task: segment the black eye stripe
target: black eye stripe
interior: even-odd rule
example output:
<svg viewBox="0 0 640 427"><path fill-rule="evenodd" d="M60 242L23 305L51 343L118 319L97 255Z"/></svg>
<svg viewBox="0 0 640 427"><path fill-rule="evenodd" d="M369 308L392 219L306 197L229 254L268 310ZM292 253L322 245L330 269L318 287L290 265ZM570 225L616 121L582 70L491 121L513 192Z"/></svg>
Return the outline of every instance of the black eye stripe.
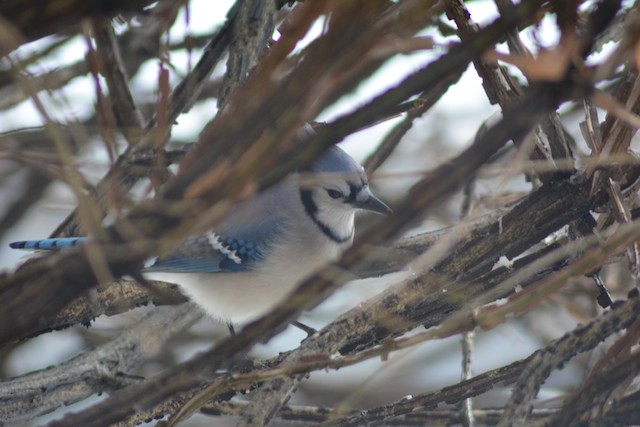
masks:
<svg viewBox="0 0 640 427"><path fill-rule="evenodd" d="M346 199L347 202L351 202L356 200L357 195L361 192L365 185L366 184L359 184L349 183L349 187L350 191L349 195Z"/></svg>
<svg viewBox="0 0 640 427"><path fill-rule="evenodd" d="M338 190L331 188L323 188L331 198L336 199L344 198L344 203L353 203L362 190L367 186L367 182L362 182L358 183L348 182L349 190L349 194L345 196L345 194Z"/></svg>

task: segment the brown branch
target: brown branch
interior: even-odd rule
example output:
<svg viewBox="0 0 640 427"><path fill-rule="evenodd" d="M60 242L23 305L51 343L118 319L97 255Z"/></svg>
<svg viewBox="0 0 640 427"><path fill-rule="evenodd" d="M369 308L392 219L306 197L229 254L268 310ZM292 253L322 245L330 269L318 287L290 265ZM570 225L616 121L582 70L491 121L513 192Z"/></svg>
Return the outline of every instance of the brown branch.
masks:
<svg viewBox="0 0 640 427"><path fill-rule="evenodd" d="M156 353L169 338L189 326L201 316L200 312L191 305L185 305L178 307L158 308L149 313L141 321L110 341L88 352L84 353L56 366L0 382L3 398L0 404L0 416L4 422L17 423L25 422L65 405L82 400L93 394L113 391L140 382L141 378L132 378L127 376L138 366Z"/></svg>
<svg viewBox="0 0 640 427"><path fill-rule="evenodd" d="M507 384L515 380L517 375L526 379L527 375L520 374L521 369L534 370L539 368L539 360L557 352L572 356L577 353L589 350L610 335L634 321L640 309L640 303L637 297L626 303L620 303L612 311L593 321L589 325L576 329L525 360L510 365L508 369L502 368L482 375L454 386L423 396L415 396L411 399L401 401L391 406L387 406L369 413L361 413L345 424L343 420L332 422L341 425L362 425L364 416L378 417L382 413L386 417L415 411L417 407L431 409L442 402L455 403L484 392L498 384ZM341 340L346 331L336 330L338 323L331 324L316 336L311 337L303 343L301 347L285 357L285 363L277 367L242 373L235 373L221 384L213 383L210 391L198 398L203 402L231 389L244 389L253 383L276 377L281 379L268 383L278 387L270 389L271 395L279 395L278 391L286 391L296 379L312 370L327 369L337 369L376 357L380 357L392 351L419 343L424 339L448 336L447 332L449 325L473 324L473 321L460 321L460 316L453 316L437 330L394 341L385 340L381 347L376 348L340 358L322 357L334 353L337 346L335 340ZM373 315L373 319L367 319L367 323L382 320L375 317L375 312L381 309L370 302L363 308L355 309L340 318L352 329L364 317ZM395 296L397 307L401 307L406 303L401 296ZM259 399L262 405L270 403L269 399ZM390 313L383 309L382 316L388 317ZM478 321L482 321L484 314L480 312ZM254 398L261 397L262 388ZM330 341L321 343L323 336ZM416 299L412 297L406 300Z"/></svg>
<svg viewBox="0 0 640 427"><path fill-rule="evenodd" d="M487 232L480 232L476 239L470 239L456 252L461 256L448 259L435 271L454 276L461 276L461 272L470 272L485 264L490 264L504 253L511 258L532 244L513 235L509 230L517 234L525 230L535 233L538 241L554 230L562 226L562 213L569 214L564 221L575 216L567 211L568 206L578 207L577 201L568 199L568 187L563 188L556 193L562 202L555 205L546 205L547 209L523 204L500 221L502 229L496 224L491 225L492 236L501 242L488 240ZM433 316L430 320L432 325L446 313L455 308L456 295L464 295L468 299L471 294L469 287L465 286L464 290L449 289L449 297L436 302L429 298L425 301L423 296L425 292L437 299L439 293L434 290L444 287L447 275L441 278L430 277L435 283L428 284L434 291L419 288L423 281L409 281L406 291L401 289L394 297L387 295L381 295L381 308L371 311L372 318L361 315L356 317L358 327L352 318L340 328L332 330L329 336L339 337L342 347L333 342L324 346L320 346L314 351L325 351L330 354L339 349L346 351L360 343L375 342L388 334L390 328L407 329L420 319L424 322L424 314L440 308L439 316ZM413 188L425 187L442 189L448 184L453 184L452 180L466 174L456 171L456 166L463 170L473 164L471 158L480 161L483 143L487 141L497 142L494 136L489 130L474 146L444 167L436 170L421 183ZM290 299L298 304L313 295L317 295L327 291L320 286L332 286L331 282L320 283L309 281L299 287ZM340 272L348 269L351 263L366 254L356 252L359 248L357 242L339 264ZM269 397L276 404L284 401L286 394L280 393L271 393ZM531 202L546 204L550 200L542 195L547 193L540 191L540 197L533 196ZM410 194L407 199L415 203L417 198L425 195L425 191ZM279 313L275 311L267 318L260 319L260 326L273 319ZM262 407L262 413L273 413L274 407L267 405ZM407 222L394 223L392 216L384 225L398 226ZM416 206L408 206L398 212L411 212ZM378 323L380 311L383 319L394 319L391 323L387 320ZM490 248L499 252L491 255L486 250ZM292 387L296 380L288 380L288 386ZM514 123L507 116L504 123ZM536 219L526 215L527 212L534 215ZM455 171L448 169L449 164ZM371 245L371 239L366 242Z"/></svg>
<svg viewBox="0 0 640 427"><path fill-rule="evenodd" d="M594 376L587 386L573 393L565 403L559 412L545 421L542 425L549 426L563 425L570 426L582 425L582 419L589 416L588 411L592 409L603 409L598 408L594 408L594 403L598 406L601 402L600 396L604 395L606 397L613 390L617 388L628 379L637 377L640 372L640 360L636 353L615 362ZM632 396L637 399L637 394ZM638 300L637 296L634 300Z"/></svg>
<svg viewBox="0 0 640 427"><path fill-rule="evenodd" d="M483 81L483 86L490 102L499 104L503 112L509 109L514 100L521 95L522 89L518 83L512 79L505 69L501 67L495 62L490 62L485 59L479 58L474 61L474 65L478 74ZM534 133L534 143L529 157L533 160L572 159L572 153L565 136L566 132L561 125L558 115L554 111L542 119L541 127L547 135L550 148L550 156L545 153L544 145L538 134ZM450 0L445 3L445 9L449 17L455 21L458 28L458 34L463 41L477 36L479 26L470 19L470 14L461 0ZM557 178L557 173L539 174L540 179L545 183ZM502 1L501 13L503 13L514 5ZM523 137L513 142L519 147L524 148L525 141ZM513 30L508 39L520 48L524 48L522 43L513 42ZM567 176L571 175L564 170L560 175Z"/></svg>
<svg viewBox="0 0 640 427"><path fill-rule="evenodd" d="M456 410L422 410L417 408L414 412L385 421L385 425L392 426L449 426L462 422ZM283 407L277 415L277 419L311 424L328 422L331 415L331 409L324 407L317 407L289 405ZM223 403L211 404L202 408L201 413L214 416L241 416L246 409L247 404L242 402L225 402ZM503 409L482 409L473 411L474 419L480 423L488 425L495 425L503 417ZM532 419L536 420L547 417L556 411L552 409L540 409L532 412Z"/></svg>
<svg viewBox="0 0 640 427"><path fill-rule="evenodd" d="M88 2L81 1L49 0L44 1L36 0L23 1L19 0L11 0L0 3L0 15L14 26L15 30L19 31L26 41L34 40L47 35L65 30L77 25L82 19L90 17L105 17L109 18L121 13L138 12L153 2L148 0L99 0ZM3 56L8 52L2 51Z"/></svg>
<svg viewBox="0 0 640 427"><path fill-rule="evenodd" d="M636 391L618 400L612 402L606 412L598 416L592 417L590 421L592 425L604 427L615 425L622 425L626 424L631 425L635 425L640 424L640 414L637 409L640 404L640 391Z"/></svg>
<svg viewBox="0 0 640 427"><path fill-rule="evenodd" d="M200 355L177 368L170 369L139 386L132 386L87 411L65 417L63 424L76 424L91 425L95 420L94 413L109 414L100 421L101 425L114 422L136 410L126 403L131 401L132 396L136 396L138 410L158 403L170 395L193 386L196 377L221 367L235 355L243 351L259 339L271 336L295 313L308 305L302 303L310 300L309 295L316 297L325 295L323 287L334 285L317 279L305 282L298 288L292 298L296 305L284 306L265 317L249 325L238 335L230 337L219 344L216 348ZM455 161L435 172L418 188L431 184L431 188L438 188L437 192L431 191L428 197L423 196L422 203L427 203L432 199L438 199L440 195L450 190L450 186L456 185L455 177L463 175L468 168L482 164L484 159L492 154L485 145L499 146L505 143L509 133L490 131ZM362 241L348 252L339 265L343 269L356 262L364 254ZM387 222L393 226L385 232L392 233L404 226L404 218L392 218ZM385 237L382 233L377 235L380 240ZM510 117L506 123L514 124ZM447 179L443 178L442 173L449 175ZM525 103L528 107L536 103ZM448 186L442 186L443 182L448 182ZM502 133L502 139L496 137ZM526 115L530 120L532 115Z"/></svg>
<svg viewBox="0 0 640 427"><path fill-rule="evenodd" d="M77 298L53 317L42 323L46 325L45 329L34 331L34 336L53 330L57 330L80 324L87 326L96 318L102 315L111 316L125 312L137 307L152 304L157 306L181 304L188 301L179 290L177 285L160 282L151 282L152 288L145 288L135 281L122 280L115 283L108 283L104 285L100 285L88 291L86 295Z"/></svg>
<svg viewBox="0 0 640 427"><path fill-rule="evenodd" d="M55 90L65 86L74 78L88 73L88 67L85 61L80 61L64 67L46 72L32 78L35 87L41 89ZM15 78L13 78L14 84L9 87L3 89L4 96L0 102L0 110L8 109L15 106L28 99L30 95L24 88L15 82ZM15 70L22 70L16 67Z"/></svg>
<svg viewBox="0 0 640 427"><path fill-rule="evenodd" d="M110 104L120 130L130 145L136 144L144 127L144 122L142 114L135 104L128 85L128 77L124 67L113 26L110 21L104 19L94 20L92 28L96 46L97 61L99 61L100 73L104 75L109 88L110 98Z"/></svg>
<svg viewBox="0 0 640 427"><path fill-rule="evenodd" d="M234 20L230 10L227 24L216 34L207 46L194 69L176 86L171 95L168 108L167 123L174 123L178 116L194 102L203 88L214 67L221 58L227 48L229 40L229 21ZM119 190L119 194L124 194L139 181L140 175L128 175L126 166L132 163L140 151L147 151L155 147L157 139L163 140L168 134L170 127L164 127L164 134L159 135L153 131L157 119L153 117L146 126L146 132L138 143L130 147L125 151L103 179L96 185L96 197L105 209L110 205L110 196L114 190L113 185L117 183ZM78 220L79 210L75 209L54 231L50 236L54 237L75 236L86 235L79 227Z"/></svg>
<svg viewBox="0 0 640 427"><path fill-rule="evenodd" d="M235 12L234 19L230 26L229 57L227 63L227 67L218 98L218 107L223 108L232 89L243 82L250 71L258 62L263 54L274 31L276 24L275 20L276 6L275 1L243 0L234 5Z"/></svg>
<svg viewBox="0 0 640 427"><path fill-rule="evenodd" d="M0 219L0 238L10 229L22 219L25 212L35 203L39 201L51 182L49 177L34 169L26 169L26 177L23 178L26 188L24 192L17 198L11 201L7 201L8 206Z"/></svg>
<svg viewBox="0 0 640 427"><path fill-rule="evenodd" d="M458 81L463 72L459 73L452 73L438 84L434 86L428 91L421 94L414 102L414 106L406 112L406 117L389 132L375 152L370 155L366 160L363 165L368 174L375 171L390 155L400 142L402 138L411 128L415 120L420 117L427 111L445 94L448 89Z"/></svg>
<svg viewBox="0 0 640 427"><path fill-rule="evenodd" d="M307 355L311 357L321 354L348 353L375 345L394 335L423 324L428 327L437 325L465 301L471 300L502 281L504 277L497 273L490 281L488 277L479 277L478 282L471 284L463 280L456 282L438 274L426 274L420 277L406 280L342 316L315 336L307 339L298 350L287 357L287 361L295 366ZM455 243L449 245L447 252L455 254L443 260L437 268L442 271L466 271L464 266L476 266L488 259L497 258L515 249L513 242L523 242L523 236L516 237L513 233L534 232L541 234L524 238L529 241L528 246L541 239L551 230L537 225L546 224L561 227L563 213L567 213L567 206L581 204L568 195L586 194L584 190L580 192L569 192L565 186L555 192L554 201L541 196L547 192L541 190L539 196L532 196L508 215L487 226L453 237ZM278 392L265 393L266 398L259 394L255 397L258 402L264 401L264 411L278 402L285 402L288 391L302 378L297 376L278 380ZM575 214L568 214L563 221L569 221ZM485 248L492 248L496 252L489 255ZM526 266L530 259L523 259L522 267ZM534 280L538 276L534 275L528 280ZM528 283L523 280L520 285L524 286ZM441 289L448 289L445 295ZM521 267L518 262L515 267Z"/></svg>
<svg viewBox="0 0 640 427"><path fill-rule="evenodd" d="M143 63L151 59L158 57L160 32L153 10L151 15L138 18L142 21L140 26L131 27L124 33L118 36L119 48L121 52L122 66L125 73L129 76L135 75ZM36 75L31 77L36 87L45 88L52 91L63 87L74 78L88 74L89 68L86 59ZM8 109L26 100L28 96L21 87L15 84L15 79L9 76L6 80L6 85L13 84L9 87L3 87L3 96L0 100L0 110ZM197 36L189 39L190 48L206 46L216 36L212 35ZM29 57L22 61L15 63L13 70L22 70L32 62L34 58ZM63 48L70 38L66 37L59 43L55 43L45 51ZM187 41L181 41L169 46L172 51L186 48ZM40 52L35 57L40 58Z"/></svg>
<svg viewBox="0 0 640 427"><path fill-rule="evenodd" d="M471 379L435 392L414 396L409 400L404 399L398 402L354 414L326 424L337 427L356 426L378 421L382 421L420 409L433 409L442 403L452 404L483 393L498 386L508 386L520 378L520 387L526 383L529 375L535 372L546 375L550 373L550 367L540 363L546 359L553 359L556 351L563 353L551 364L556 368L562 365L561 359L565 361L576 354L589 350L617 331L624 328L633 321L640 311L640 298L634 298L626 302L622 303L595 320L566 334L527 358L477 376ZM514 417L511 405L505 408L504 422L512 423L516 420L526 421L525 417ZM530 387L540 386L536 378ZM568 425L568 424L552 424L550 425Z"/></svg>
<svg viewBox="0 0 640 427"><path fill-rule="evenodd" d="M532 400L537 394L542 384L546 380L553 370L563 366L575 355L593 348L615 332L627 327L636 317L640 308L640 298L632 298L621 308L616 308L593 321L588 325L577 329L559 341L543 350L536 353L521 374L518 382L515 386L508 404L505 408L505 418L498 426L515 425L527 425L527 414L531 411ZM572 408L571 403L565 402L565 408ZM555 425L570 425L566 421Z"/></svg>
<svg viewBox="0 0 640 427"><path fill-rule="evenodd" d="M162 197L133 208L130 214L100 235L104 242L138 241L124 249L113 244L102 253L94 246L31 263L14 275L4 277L1 291L7 313L17 321L16 332L1 330L4 338L44 328L62 307L98 280L92 265L107 264L117 276L135 270L142 258L170 247L190 233L215 224L232 202L276 181L301 159L290 160L305 150L303 164L328 145L366 124L375 121L417 94L427 92L448 76L456 75L517 23L538 7L526 2L502 12L504 20L489 26L382 95L318 132L319 137L310 151L294 147L297 128L374 71L381 59L366 56L382 43L381 34L395 34L394 20L419 2L379 2L353 21L348 5L315 2L300 4L305 22L291 30L303 32L322 12L330 17L324 33L304 51L302 63L284 61L298 37L285 32L241 90L231 92L227 109L204 133L198 149L186 162L179 178L167 184ZM409 342L393 337L419 324L443 326L450 334L476 326L470 309L479 308L479 321L503 322L507 313L517 313L518 295L524 295L526 310L533 308L541 297L553 295L557 288L539 280L563 268L569 245L557 251L540 243L547 235L579 217L587 218L593 205L579 175L571 181L542 186L500 219L464 235L464 240L449 237L432 245L427 235L422 245L415 241L393 246L394 259L368 261L380 271L395 270L417 255L412 265L419 274L363 306L361 312L352 312L308 340L295 355L320 356L342 350L345 361L396 349L392 345ZM62 423L98 424L127 419L140 410L160 415L177 408L167 403L200 386L217 367L227 367L236 372L231 360L259 340L270 337L303 308L314 305L344 280L343 271L356 269L356 263L371 252L362 237L345 260L326 270L336 283L320 279L303 284L290 305L281 309L205 354L142 383L126 388L89 410L64 419ZM420 181L396 207L396 214L368 235L377 245L409 227L420 212L450 195L511 138L520 138L564 100L582 98L590 89L580 72L565 76L561 82L535 85L520 103L515 102L512 113L505 110L505 120L478 137L473 146ZM299 363L292 354L280 369L306 368L278 381L279 390L253 393L258 402L246 411L257 415L252 423L264 423L281 408L297 378L311 368ZM133 181L139 174L129 168L142 158L142 170L155 163L146 161L158 154L150 149L132 155L122 167ZM521 285L525 291L509 298L503 311L495 310L497 320L490 319L493 307L481 308L481 304L510 294L513 284ZM541 249L514 261L512 269L494 267L495 261L503 255L513 259L537 244ZM548 279L564 284L575 269L573 265ZM606 401L610 388L595 394L596 406ZM87 306L72 317L79 319L100 308ZM127 301L107 307L113 313L127 308ZM613 255L607 252L589 265L600 265ZM415 22L427 16L433 23L432 11L421 11ZM412 423L412 417L403 415L397 422ZM583 273L590 262L580 264ZM234 390L218 397L228 398ZM150 294L135 296L147 300ZM421 253L433 245L428 255ZM430 274L420 274L430 266Z"/></svg>

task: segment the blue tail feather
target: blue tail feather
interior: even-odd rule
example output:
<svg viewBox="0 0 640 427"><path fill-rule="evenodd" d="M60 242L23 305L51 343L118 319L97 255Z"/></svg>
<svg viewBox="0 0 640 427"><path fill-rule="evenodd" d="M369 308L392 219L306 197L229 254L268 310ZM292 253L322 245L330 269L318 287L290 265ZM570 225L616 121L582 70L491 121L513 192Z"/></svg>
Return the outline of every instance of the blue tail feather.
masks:
<svg viewBox="0 0 640 427"><path fill-rule="evenodd" d="M69 238L55 238L35 240L13 242L8 245L14 249L37 250L54 250L63 248L72 247L83 242L88 238L85 237L73 237Z"/></svg>

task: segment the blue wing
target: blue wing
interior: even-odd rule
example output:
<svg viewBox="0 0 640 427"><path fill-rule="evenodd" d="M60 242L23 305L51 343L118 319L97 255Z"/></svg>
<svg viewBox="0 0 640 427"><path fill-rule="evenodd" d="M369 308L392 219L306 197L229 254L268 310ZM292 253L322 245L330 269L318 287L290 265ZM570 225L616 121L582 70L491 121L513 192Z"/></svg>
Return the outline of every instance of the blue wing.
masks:
<svg viewBox="0 0 640 427"><path fill-rule="evenodd" d="M206 273L229 272L239 272L254 269L262 262L273 244L278 242L286 222L286 210L282 210L298 193L295 187L275 186L237 205L222 223L216 226L216 232L210 232L203 236L191 239L168 255L157 260L146 268L150 271L185 273L199 272Z"/></svg>
<svg viewBox="0 0 640 427"><path fill-rule="evenodd" d="M190 239L167 256L155 259L144 269L148 271L186 273L203 272L201 273L237 272L250 270L255 267L263 260L265 253L277 238L280 232L283 221L281 217L273 217L242 231L234 236L227 236L211 231L200 237ZM71 238L55 238L13 242L8 245L14 249L37 250L57 250L75 246L85 242L89 239L85 237L75 237Z"/></svg>
<svg viewBox="0 0 640 427"><path fill-rule="evenodd" d="M279 236L284 222L281 217L272 217L233 235L219 234L211 231L200 237L189 239L181 246L167 256L157 259L150 265L146 266L146 271L159 272L192 273L238 272L251 270L259 265L263 260L266 253Z"/></svg>
<svg viewBox="0 0 640 427"><path fill-rule="evenodd" d="M282 207L289 201L292 195L297 196L297 192L276 186L237 206L231 215L217 227L217 232L209 232L202 236L190 239L166 256L150 260L145 267L147 271L183 273L198 273L239 272L254 269L261 263L272 245L278 242L287 219L281 212ZM54 250L77 245L87 241L87 237L75 237L26 241L10 243L10 247L17 249L42 250Z"/></svg>
<svg viewBox="0 0 640 427"><path fill-rule="evenodd" d="M145 271L188 273L199 272L207 273L247 271L256 266L263 259L266 246L269 242L263 239L258 239L258 242L234 237L227 237L211 232L198 238L190 239L166 257L153 259L151 264L146 266ZM51 251L72 247L85 242L87 238L75 238L55 238L13 242L8 245L12 248L17 249Z"/></svg>
<svg viewBox="0 0 640 427"><path fill-rule="evenodd" d="M183 272L188 273L201 272L205 273L228 272L246 271L259 262L264 256L262 251L258 249L257 245L253 242L235 238L228 238L210 231L204 236L187 240L184 244L167 256L155 259L151 265L146 266L145 270L160 272Z"/></svg>
<svg viewBox="0 0 640 427"><path fill-rule="evenodd" d="M265 252L270 244L277 236L278 228L272 228L266 233L262 229L250 238L228 237L211 232L203 236L190 239L167 256L153 259L150 265L146 266L145 270L159 272L192 273L198 272L207 273L248 271L258 265L262 260ZM88 238L56 238L13 242L8 245L14 249L37 250L58 250L84 243ZM251 235L249 232L242 235Z"/></svg>

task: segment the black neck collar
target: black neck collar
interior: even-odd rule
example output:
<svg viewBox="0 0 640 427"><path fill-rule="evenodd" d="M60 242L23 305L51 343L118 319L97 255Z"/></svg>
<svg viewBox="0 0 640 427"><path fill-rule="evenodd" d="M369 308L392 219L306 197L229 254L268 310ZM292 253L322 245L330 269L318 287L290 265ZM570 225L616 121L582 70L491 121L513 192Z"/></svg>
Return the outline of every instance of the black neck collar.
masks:
<svg viewBox="0 0 640 427"><path fill-rule="evenodd" d="M319 220L317 216L318 208L312 196L312 192L309 190L300 190L300 197L306 213L310 218L329 239L339 244L344 243L350 240L351 236L345 238L339 236L330 228L326 224Z"/></svg>

